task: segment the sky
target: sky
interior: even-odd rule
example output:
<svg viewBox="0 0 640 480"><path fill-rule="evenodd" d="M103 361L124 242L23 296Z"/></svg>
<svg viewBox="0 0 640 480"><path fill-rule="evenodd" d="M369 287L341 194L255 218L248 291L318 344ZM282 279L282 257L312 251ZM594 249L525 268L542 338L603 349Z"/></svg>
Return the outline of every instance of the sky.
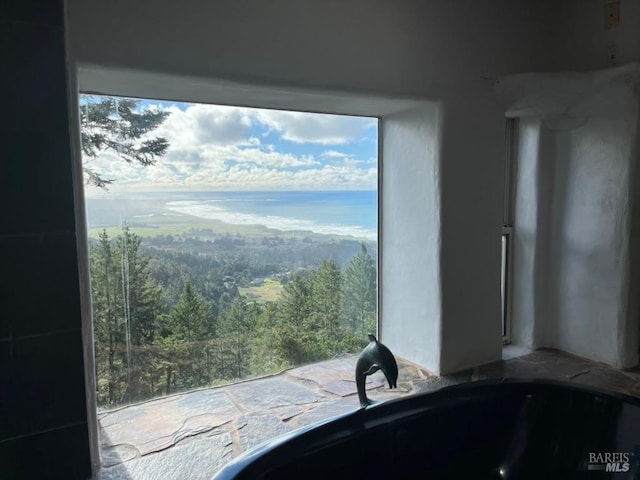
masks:
<svg viewBox="0 0 640 480"><path fill-rule="evenodd" d="M170 112L169 118L150 136L164 136L170 145L165 156L152 166L129 165L112 151L103 152L99 157L84 160L89 168L115 181L109 188L110 192L201 190L348 190L360 189L375 190L377 183L377 120L372 118L197 104L143 100L138 108L160 109ZM87 196L102 195L104 191L95 187L86 186Z"/></svg>

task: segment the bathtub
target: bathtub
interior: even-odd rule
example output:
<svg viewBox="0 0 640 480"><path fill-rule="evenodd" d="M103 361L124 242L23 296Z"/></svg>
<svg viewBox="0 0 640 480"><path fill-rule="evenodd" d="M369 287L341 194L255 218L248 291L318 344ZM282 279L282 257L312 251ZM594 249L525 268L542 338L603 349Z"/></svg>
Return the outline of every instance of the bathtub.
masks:
<svg viewBox="0 0 640 480"><path fill-rule="evenodd" d="M561 382L511 379L468 383L374 405L284 435L243 454L224 467L213 479L384 479L565 479L640 478L640 399Z"/></svg>

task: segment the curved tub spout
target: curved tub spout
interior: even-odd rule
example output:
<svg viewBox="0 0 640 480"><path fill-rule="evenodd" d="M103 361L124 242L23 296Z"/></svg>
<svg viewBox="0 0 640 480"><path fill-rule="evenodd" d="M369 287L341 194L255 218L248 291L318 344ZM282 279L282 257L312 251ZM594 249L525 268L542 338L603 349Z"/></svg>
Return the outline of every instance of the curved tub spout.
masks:
<svg viewBox="0 0 640 480"><path fill-rule="evenodd" d="M369 339L369 343L364 349L357 360L355 376L358 395L361 407L365 407L374 403L367 398L365 386L366 376L370 375L381 369L384 374L391 388L395 389L398 375L398 367L395 359L391 351L383 344L379 342L373 334L368 334Z"/></svg>

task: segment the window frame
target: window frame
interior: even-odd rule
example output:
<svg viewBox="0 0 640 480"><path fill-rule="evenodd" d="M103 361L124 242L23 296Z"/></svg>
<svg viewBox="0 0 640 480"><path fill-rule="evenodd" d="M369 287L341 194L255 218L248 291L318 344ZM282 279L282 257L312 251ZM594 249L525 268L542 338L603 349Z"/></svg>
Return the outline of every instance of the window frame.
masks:
<svg viewBox="0 0 640 480"><path fill-rule="evenodd" d="M502 344L511 344L513 300L513 275L515 202L516 194L515 190L517 167L517 142L518 122L517 118L507 118L505 125L505 142L503 223L501 235L502 246L501 251L501 284Z"/></svg>
<svg viewBox="0 0 640 480"><path fill-rule="evenodd" d="M380 234L381 214L380 189L382 184L380 172L381 166L381 153L379 137L380 122L380 118L376 117L358 117L374 120L376 121L377 136L376 140L377 162L376 160L377 177L376 181L375 214L377 222L376 233L376 241L374 261L376 262L376 303L375 330L371 332L378 336L380 320L380 314L378 302L380 298L379 290L380 278L379 268L380 242ZM82 95L92 95L115 99L116 105L118 101L133 99L131 97L125 97L113 95L106 95L93 93L88 94L80 90L78 94L80 104ZM78 233L86 237L85 241L89 242L88 227ZM120 404L116 407L107 407L110 408L120 408L131 405L140 400L135 400L131 403ZM145 101L154 100L165 102L166 100L160 99L136 98L135 100ZM311 115L319 113L318 112L298 111L287 110L294 113L307 113ZM161 398L166 395L161 395L145 399L142 401L149 401ZM213 104L195 103L189 102L188 105L206 105L219 106ZM94 313L92 308L91 314L92 330L94 326L93 317ZM248 380L248 378L243 377L234 381L240 382ZM92 371L96 372L95 365L96 359L95 354L93 359L94 365ZM83 198L85 195L85 186L84 184L82 190ZM197 388L213 388L215 387L199 386ZM93 342L95 351L96 341L94 337ZM167 395L172 395L180 392L173 392ZM130 219L123 219L126 224ZM342 355L346 352L339 352L338 355ZM95 382L101 379L96 376ZM83 209L87 210L86 202ZM278 112L285 111L273 109ZM253 107L242 107L251 109ZM344 116L342 113L337 115ZM320 113L321 116L326 113Z"/></svg>
<svg viewBox="0 0 640 480"><path fill-rule="evenodd" d="M440 147L442 131L442 103L435 100L358 92L303 88L274 84L270 81L245 83L216 79L195 78L102 66L79 64L69 71L69 106L72 140L73 169L77 232L87 232L84 201L79 118L79 93L169 100L189 102L373 117L378 119L378 329L380 338L397 354L436 373L440 372L442 338L441 334L440 239ZM82 308L85 374L87 394L87 421L89 426L91 459L94 473L100 468L93 340L93 328L88 256L88 242L86 235L78 234L78 259ZM400 207L410 211L411 222L408 233L400 238L393 232L394 214ZM402 171L404 164L415 171L401 173L401 178L387 184L384 166L390 160L394 165L392 174ZM402 268L419 272L432 271L426 278L423 273L419 285L409 283L409 292L404 284L412 280L402 273ZM411 209L406 209L410 198L427 190L426 204L412 205ZM411 247L420 249L419 255L408 258L402 256L408 240ZM425 239L424 231L432 232Z"/></svg>

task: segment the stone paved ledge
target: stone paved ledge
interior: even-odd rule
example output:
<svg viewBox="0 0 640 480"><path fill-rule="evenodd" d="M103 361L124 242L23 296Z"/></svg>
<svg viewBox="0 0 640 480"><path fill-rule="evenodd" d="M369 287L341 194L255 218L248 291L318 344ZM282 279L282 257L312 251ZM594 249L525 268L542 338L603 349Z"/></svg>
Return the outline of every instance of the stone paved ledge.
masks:
<svg viewBox="0 0 640 480"><path fill-rule="evenodd" d="M269 439L291 430L339 415L359 408L354 376L356 356L350 356L288 370L280 374L234 384L175 395L99 414L100 438L103 467L97 476L98 480L210 479L220 468L237 455ZM554 379L588 385L640 397L640 372L623 372L601 364L553 350L541 350L518 358L496 362L454 375L440 377L398 357L399 372L398 388L390 390L381 371L367 378L368 396L373 399L384 400L411 394L433 391L448 385L471 381L505 377Z"/></svg>
<svg viewBox="0 0 640 480"><path fill-rule="evenodd" d="M233 457L269 439L294 429L358 409L359 405L354 375L357 356L349 356L292 369L279 374L229 385L169 396L99 414L101 456L103 467L98 476L99 480L188 479L208 479ZM433 376L430 372L398 357L399 374L398 388L390 390L381 371L368 377L366 386L370 397L381 400L416 393L413 384L418 384Z"/></svg>

